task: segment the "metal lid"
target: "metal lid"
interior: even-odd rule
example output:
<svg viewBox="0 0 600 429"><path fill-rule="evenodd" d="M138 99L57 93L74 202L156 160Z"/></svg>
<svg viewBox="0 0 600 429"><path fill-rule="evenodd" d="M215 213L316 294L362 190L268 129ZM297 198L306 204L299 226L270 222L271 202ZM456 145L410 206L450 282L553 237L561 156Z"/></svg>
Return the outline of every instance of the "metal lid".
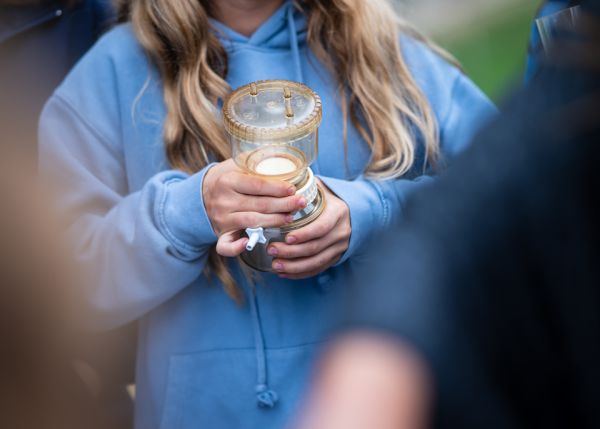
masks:
<svg viewBox="0 0 600 429"><path fill-rule="evenodd" d="M223 108L223 119L225 130L233 136L243 140L250 141L294 140L310 134L316 130L321 123L322 115L322 106L320 98L317 94L305 85L295 82L283 80L271 80L267 81L258 81L244 86L231 93L225 100Z"/></svg>

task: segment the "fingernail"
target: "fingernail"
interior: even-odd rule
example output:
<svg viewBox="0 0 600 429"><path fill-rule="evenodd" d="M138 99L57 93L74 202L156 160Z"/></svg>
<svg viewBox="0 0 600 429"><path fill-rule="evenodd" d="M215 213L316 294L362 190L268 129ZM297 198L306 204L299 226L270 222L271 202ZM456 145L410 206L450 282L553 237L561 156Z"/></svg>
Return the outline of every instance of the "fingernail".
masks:
<svg viewBox="0 0 600 429"><path fill-rule="evenodd" d="M292 215L288 215L285 217L285 221L288 223L292 223L294 220L294 216Z"/></svg>
<svg viewBox="0 0 600 429"><path fill-rule="evenodd" d="M296 192L296 188L294 186L290 186L292 187L289 187L287 193L288 191L288 195L290 195L290 196L295 194Z"/></svg>
<svg viewBox="0 0 600 429"><path fill-rule="evenodd" d="M305 198L300 198L298 201L298 205L301 209L302 208L306 207L307 204Z"/></svg>
<svg viewBox="0 0 600 429"><path fill-rule="evenodd" d="M284 265L280 262L275 262L274 265L274 269L278 271L282 271L284 267L282 266Z"/></svg>
<svg viewBox="0 0 600 429"><path fill-rule="evenodd" d="M276 256L278 255L278 251L276 247L270 247L268 250L268 254L271 256Z"/></svg>
<svg viewBox="0 0 600 429"><path fill-rule="evenodd" d="M293 236L287 236L286 239L286 243L289 244L294 244L297 240L297 238Z"/></svg>

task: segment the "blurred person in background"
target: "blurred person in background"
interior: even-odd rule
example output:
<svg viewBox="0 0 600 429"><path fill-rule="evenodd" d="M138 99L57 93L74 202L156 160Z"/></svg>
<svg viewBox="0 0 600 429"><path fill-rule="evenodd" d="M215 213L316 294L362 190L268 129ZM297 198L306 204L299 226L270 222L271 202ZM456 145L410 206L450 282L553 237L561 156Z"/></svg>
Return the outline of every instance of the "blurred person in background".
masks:
<svg viewBox="0 0 600 429"><path fill-rule="evenodd" d="M45 102L77 61L95 42L102 32L110 26L113 13L109 0L0 0L0 127L2 133L0 150L4 153L9 150L22 157L24 161L37 162L36 152L38 119Z"/></svg>
<svg viewBox="0 0 600 429"><path fill-rule="evenodd" d="M114 10L109 0L0 0L0 156L6 159L17 159L21 166L32 169L37 163L37 124L43 105L77 61L114 22ZM97 388L115 414L114 427L131 426L133 406L124 386L133 381L133 365L135 350L135 326L130 326L118 332L80 338L80 352L96 374L101 385ZM111 350L111 356L104 355L103 350Z"/></svg>
<svg viewBox="0 0 600 429"><path fill-rule="evenodd" d="M371 257L355 265L358 280L349 309L351 316L338 341L323 360L302 429L473 428L600 428L600 198L600 0L582 2L585 13L574 32L564 32L555 42L533 83L504 108L501 118L477 137L475 143L436 183L413 198L406 209L405 222L372 247Z"/></svg>
<svg viewBox="0 0 600 429"><path fill-rule="evenodd" d="M315 353L327 336L338 298L349 276L347 260L362 250L370 235L388 226L394 216L400 216L405 195L431 179L431 168L459 153L482 123L496 113L492 103L444 54L397 20L386 1L342 0L338 1L228 0L135 0L122 3L121 15L132 21L109 32L84 58L50 99L42 115L40 130L40 156L44 177L63 185L57 205L68 217L68 231L78 263L88 274L86 307L100 329L110 329L139 318L140 326L136 381L136 428L280 428L296 407ZM304 204L286 182L246 176L234 165L219 115L219 104L231 89L260 79L287 79L305 83L322 97L325 116L319 132L320 156L314 167L325 188L327 207L319 219L270 247L276 273L256 274L256 288L233 257L244 249L246 242L237 232L251 226L281 226Z"/></svg>
<svg viewBox="0 0 600 429"><path fill-rule="evenodd" d="M33 185L31 174L13 159L3 156L0 160L0 288L0 427L14 429L114 429L101 410L92 391L75 368L77 341L77 328L82 320L75 317L75 310L69 306L75 302L71 286L75 277L69 270L67 259L56 233L57 229L43 201L42 192Z"/></svg>

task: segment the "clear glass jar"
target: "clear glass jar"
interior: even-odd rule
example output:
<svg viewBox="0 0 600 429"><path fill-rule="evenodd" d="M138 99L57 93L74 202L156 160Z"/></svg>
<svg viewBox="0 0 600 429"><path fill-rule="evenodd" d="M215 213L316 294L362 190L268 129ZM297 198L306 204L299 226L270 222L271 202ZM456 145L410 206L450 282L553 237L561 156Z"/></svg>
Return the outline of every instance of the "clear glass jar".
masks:
<svg viewBox="0 0 600 429"><path fill-rule="evenodd" d="M322 117L322 105L319 96L306 86L295 82L280 80L254 82L236 90L226 99L223 108L223 122L231 143L233 158L238 166L250 174L284 180L296 185L301 182L305 176L306 170L316 159L318 151L318 130Z"/></svg>
<svg viewBox="0 0 600 429"><path fill-rule="evenodd" d="M320 97L305 85L290 81L275 80L255 82L237 89L225 100L223 108L223 123L231 144L233 158L238 166L248 174L264 177L285 180L297 188L296 194L305 198L307 204L305 208L294 213L292 222L280 228L262 228L250 224L245 231L249 238L248 244L241 258L248 266L260 271L271 271L273 257L268 254L269 242L283 242L287 233L302 227L313 221L323 212L326 203L322 191L318 185L310 166L316 159L318 152L318 128L322 119L322 107Z"/></svg>

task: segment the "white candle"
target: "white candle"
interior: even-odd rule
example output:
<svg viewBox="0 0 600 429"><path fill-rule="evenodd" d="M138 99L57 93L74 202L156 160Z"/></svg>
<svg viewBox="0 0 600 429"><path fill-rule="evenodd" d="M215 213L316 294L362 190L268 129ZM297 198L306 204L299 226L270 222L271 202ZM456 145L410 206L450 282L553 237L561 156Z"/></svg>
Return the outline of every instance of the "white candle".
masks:
<svg viewBox="0 0 600 429"><path fill-rule="evenodd" d="M281 175L290 173L294 172L297 168L296 164L288 158L275 156L264 159L257 164L255 170L258 174L265 175Z"/></svg>

